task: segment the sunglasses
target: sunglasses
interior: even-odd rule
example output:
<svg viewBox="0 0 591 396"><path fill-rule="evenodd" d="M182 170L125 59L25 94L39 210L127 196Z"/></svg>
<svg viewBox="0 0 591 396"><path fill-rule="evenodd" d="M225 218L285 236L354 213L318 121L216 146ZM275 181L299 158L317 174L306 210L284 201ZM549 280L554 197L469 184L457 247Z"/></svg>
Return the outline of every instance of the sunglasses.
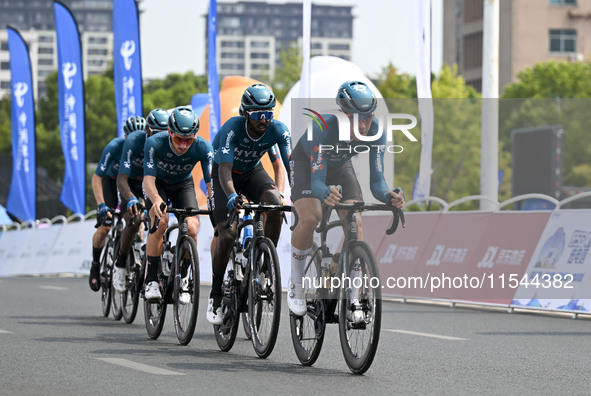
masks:
<svg viewBox="0 0 591 396"><path fill-rule="evenodd" d="M358 123L359 121L363 121L366 123L368 123L371 119L373 117L373 113L357 113L358 115ZM347 115L351 123L354 119L354 113L349 113Z"/></svg>
<svg viewBox="0 0 591 396"><path fill-rule="evenodd" d="M178 145L187 145L192 143L196 138L196 134L193 134L187 137L178 135L171 132L169 132L169 135L174 143Z"/></svg>
<svg viewBox="0 0 591 396"><path fill-rule="evenodd" d="M264 111L250 111L252 112L247 111L247 113L251 119L255 121L259 121L263 120L268 121L272 119L274 114L275 113L271 110L268 110Z"/></svg>

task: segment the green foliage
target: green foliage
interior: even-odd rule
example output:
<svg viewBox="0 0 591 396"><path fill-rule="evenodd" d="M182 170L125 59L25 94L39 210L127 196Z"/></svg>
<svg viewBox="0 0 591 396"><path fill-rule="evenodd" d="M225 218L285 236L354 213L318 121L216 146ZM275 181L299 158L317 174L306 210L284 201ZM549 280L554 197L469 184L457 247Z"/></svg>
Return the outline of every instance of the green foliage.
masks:
<svg viewBox="0 0 591 396"><path fill-rule="evenodd" d="M10 95L7 95L0 99L0 119L5 121L0 123L0 152L4 152L11 151L11 102Z"/></svg>
<svg viewBox="0 0 591 396"><path fill-rule="evenodd" d="M283 102L289 91L296 82L300 79L302 64L302 56L298 48L293 46L287 50L281 50L280 54L281 64L284 66L276 71L275 77L272 82L273 91L278 101Z"/></svg>
<svg viewBox="0 0 591 396"><path fill-rule="evenodd" d="M208 92L208 80L207 76L195 76L191 71L183 75L179 74L171 74L163 79L159 79L153 80L144 85L143 93L143 112L146 116L152 110L159 107L167 109L183 105L187 105L191 103L191 99L195 93L203 93Z"/></svg>

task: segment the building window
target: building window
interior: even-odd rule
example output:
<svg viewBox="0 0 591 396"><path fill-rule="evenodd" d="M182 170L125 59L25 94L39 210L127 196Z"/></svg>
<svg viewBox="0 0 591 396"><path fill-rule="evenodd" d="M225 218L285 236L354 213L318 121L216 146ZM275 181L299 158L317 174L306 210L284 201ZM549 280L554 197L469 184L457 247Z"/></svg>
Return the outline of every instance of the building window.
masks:
<svg viewBox="0 0 591 396"><path fill-rule="evenodd" d="M222 41L221 43L221 47L230 48L243 48L244 46L244 42L240 41Z"/></svg>
<svg viewBox="0 0 591 396"><path fill-rule="evenodd" d="M253 52L250 54L250 58L253 59L269 59L269 53L261 53Z"/></svg>
<svg viewBox="0 0 591 396"><path fill-rule="evenodd" d="M0 46L0 50L4 51L8 51L9 50L8 43L7 41L1 41Z"/></svg>
<svg viewBox="0 0 591 396"><path fill-rule="evenodd" d="M10 82L8 81L1 81L0 84L0 89L5 90L9 90L10 88Z"/></svg>
<svg viewBox="0 0 591 396"><path fill-rule="evenodd" d="M349 50L350 48L349 44L340 44L332 43L328 45L330 51L331 50Z"/></svg>
<svg viewBox="0 0 591 396"><path fill-rule="evenodd" d="M41 36L43 35L39 36L39 42L42 43L52 43L53 41L53 37L51 36Z"/></svg>
<svg viewBox="0 0 591 396"><path fill-rule="evenodd" d="M549 42L550 52L557 53L572 53L576 52L576 45L577 35L576 30L568 29L551 29L549 35Z"/></svg>
<svg viewBox="0 0 591 396"><path fill-rule="evenodd" d="M105 37L89 37L88 42L90 44L107 44L107 38Z"/></svg>
<svg viewBox="0 0 591 396"><path fill-rule="evenodd" d="M550 0L550 4L553 5L575 5L576 7L577 2L576 0Z"/></svg>
<svg viewBox="0 0 591 396"><path fill-rule="evenodd" d="M267 41L251 41L251 47L254 48L269 48L270 43Z"/></svg>
<svg viewBox="0 0 591 396"><path fill-rule="evenodd" d="M88 51L88 55L107 55L108 53L107 49L98 49L94 48L96 49L89 49Z"/></svg>
<svg viewBox="0 0 591 396"><path fill-rule="evenodd" d="M39 47L38 49L38 53L41 54L53 54L54 52L52 47Z"/></svg>
<svg viewBox="0 0 591 396"><path fill-rule="evenodd" d="M10 69L10 65L9 62L0 62L0 70L8 70Z"/></svg>
<svg viewBox="0 0 591 396"><path fill-rule="evenodd" d="M53 59L48 59L42 58L38 60L38 64L40 65L44 65L49 66L53 65Z"/></svg>
<svg viewBox="0 0 591 396"><path fill-rule="evenodd" d="M482 32L479 32L471 34L465 36L463 42L463 60L462 64L464 70L473 68L482 67L482 55L483 57L482 48L483 44L482 39L483 39Z"/></svg>

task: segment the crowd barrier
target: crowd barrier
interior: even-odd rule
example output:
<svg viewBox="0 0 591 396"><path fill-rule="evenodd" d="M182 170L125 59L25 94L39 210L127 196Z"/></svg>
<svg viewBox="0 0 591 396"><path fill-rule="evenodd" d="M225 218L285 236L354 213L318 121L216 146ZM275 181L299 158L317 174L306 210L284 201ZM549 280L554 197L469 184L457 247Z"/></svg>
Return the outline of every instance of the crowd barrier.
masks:
<svg viewBox="0 0 591 396"><path fill-rule="evenodd" d="M384 233L390 224L391 216L382 214L365 215L363 219L364 237L373 248L380 270L380 280L369 280L380 285L384 296L503 306L510 309L515 307L588 314L591 303L591 209L564 209L571 201L591 195L583 193L560 202L550 197L537 194L529 194L496 204L496 209L491 212L472 211L468 212L454 211L454 207L473 199L487 199L481 196L467 197L449 204L433 196L423 199L436 202L442 207L439 212L406 212L406 227L389 236ZM0 235L0 276L69 273L87 275L90 267L91 243L95 221L87 219L92 213L85 217L74 216L69 219L60 217L31 224L4 226ZM198 237L201 279L205 283L211 282L211 262L210 245L214 234L210 222L202 220ZM286 288L290 272L290 236L289 224L284 224L279 245L277 250L281 265L282 283ZM522 199L543 199L553 204L555 210L537 211L499 210ZM340 235L328 236L334 252L343 241ZM409 206L418 203L411 200Z"/></svg>

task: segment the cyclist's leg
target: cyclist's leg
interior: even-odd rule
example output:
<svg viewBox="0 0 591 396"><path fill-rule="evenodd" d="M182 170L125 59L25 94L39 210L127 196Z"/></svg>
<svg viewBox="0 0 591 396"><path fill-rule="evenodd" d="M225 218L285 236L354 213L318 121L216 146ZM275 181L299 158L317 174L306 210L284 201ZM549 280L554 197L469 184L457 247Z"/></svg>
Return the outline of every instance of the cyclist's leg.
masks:
<svg viewBox="0 0 591 396"><path fill-rule="evenodd" d="M102 219L97 219L97 229L93 235L92 244L92 260L89 278L89 285L93 291L98 291L100 288L100 256L105 243L106 237L111 227L102 225ZM102 177L102 187L103 197L107 206L114 209L117 205L117 192L115 179L108 176Z"/></svg>
<svg viewBox="0 0 591 396"><path fill-rule="evenodd" d="M163 239L164 234L168 226L169 214L166 213L160 218L157 230L152 234L148 235L146 246L147 261L147 265L145 283L148 286L151 282L156 282L155 286L158 281L158 273L160 265ZM157 179L156 180L156 186L159 194L164 202L169 202L164 184ZM152 224L154 224L155 218L154 209L151 201L145 196L146 205L150 218ZM150 293L146 289L146 298L148 298Z"/></svg>
<svg viewBox="0 0 591 396"><path fill-rule="evenodd" d="M239 177L235 177L235 186L237 191L243 192L250 202L278 205L282 204L280 192L275 184L274 180L270 177L260 163L254 170L245 175ZM276 246L280 236L281 230L282 212L279 211L267 212L264 227L264 233L266 237L269 237Z"/></svg>
<svg viewBox="0 0 591 396"><path fill-rule="evenodd" d="M361 189L350 159L344 165L336 170L334 177L339 182L330 184L337 184L342 186L342 198L341 202L346 203L351 203L361 201L363 200ZM363 240L363 233L361 215L356 212L355 217L357 225L358 237L359 240ZM339 216L342 220L347 212L345 211L339 211Z"/></svg>
<svg viewBox="0 0 591 396"><path fill-rule="evenodd" d="M197 199L193 181L192 178L170 187L175 191L169 194L169 198L174 208L198 208L199 206ZM187 218L188 228L188 233L195 241L197 244L197 235L199 224L199 217L197 216Z"/></svg>
<svg viewBox="0 0 591 396"><path fill-rule="evenodd" d="M221 324L221 310L217 310L221 306L223 278L234 240L235 236L236 228L233 223L230 228L228 220L227 197L222 188L219 182L218 175L218 166L214 163L212 171L212 192L211 209L213 213L214 227L216 227L218 235L216 243L212 243L213 250L212 263L212 287L208 303L207 318L210 323L217 324Z"/></svg>

